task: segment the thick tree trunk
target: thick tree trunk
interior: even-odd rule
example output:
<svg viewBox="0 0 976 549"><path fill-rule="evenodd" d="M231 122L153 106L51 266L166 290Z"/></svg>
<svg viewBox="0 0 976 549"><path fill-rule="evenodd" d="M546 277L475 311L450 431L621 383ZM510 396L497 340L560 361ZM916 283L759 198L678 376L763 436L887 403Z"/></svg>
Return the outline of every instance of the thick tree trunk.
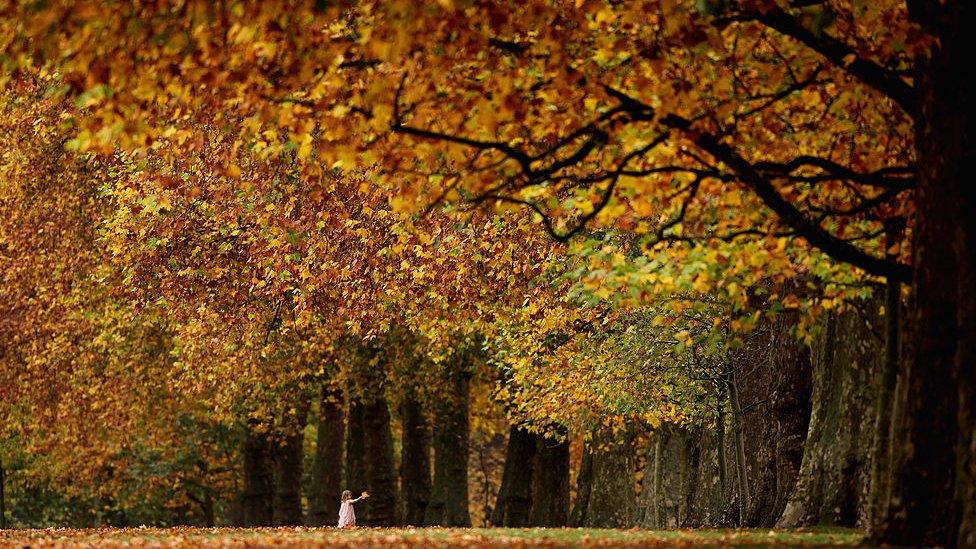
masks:
<svg viewBox="0 0 976 549"><path fill-rule="evenodd" d="M893 402L897 387L902 323L901 302L901 286L897 281L888 280L886 284L885 301L885 327L884 358L875 385L876 390L871 457L870 491L865 525L876 524L881 511L885 506L890 491L891 469L891 447L890 430L892 417L894 417Z"/></svg>
<svg viewBox="0 0 976 549"><path fill-rule="evenodd" d="M434 425L435 469L431 501L428 506L425 524L461 527L469 527L471 523L468 501L468 471L469 427L468 408L470 375L465 364L459 364L456 370L450 373L452 393L442 404L437 412Z"/></svg>
<svg viewBox="0 0 976 549"><path fill-rule="evenodd" d="M385 398L375 397L370 402L362 405L363 413L365 456L365 466L367 489L370 493L368 520L362 523L371 526L396 526L399 522L397 514L398 504L398 491L397 476L394 461L391 420L388 404Z"/></svg>
<svg viewBox="0 0 976 549"><path fill-rule="evenodd" d="M882 343L878 337L880 321L875 313L865 317L853 311L838 315L831 315L825 318L822 335L813 343L813 363L814 375L813 408L798 479L777 527L794 527L820 525L854 526L867 520L869 498L869 483L874 441L876 385L873 381L882 364ZM875 301L868 306L874 311L881 304Z"/></svg>
<svg viewBox="0 0 976 549"><path fill-rule="evenodd" d="M736 357L728 376L729 408L731 412L732 462L735 468L735 500L738 504L738 521L730 515L730 521L743 526L772 526L780 516L793 489L802 459L803 443L806 437L809 419L812 371L809 350L791 332L798 322L798 313L785 310L774 319L764 320L741 352Z"/></svg>
<svg viewBox="0 0 976 549"><path fill-rule="evenodd" d="M215 527L216 520L213 494L210 490L206 490L203 497L202 510L204 517L206 527L211 528Z"/></svg>
<svg viewBox="0 0 976 549"><path fill-rule="evenodd" d="M302 496L301 491L302 481L304 438L304 429L307 420L308 402L305 401L298 412L297 425L293 426L294 431L288 434L274 447L275 453L274 465L275 491L273 510L273 521L275 526L295 526L303 524Z"/></svg>
<svg viewBox="0 0 976 549"><path fill-rule="evenodd" d="M760 523L765 526L774 524L783 512L796 484L804 453L804 445L808 432L811 410L813 368L811 361L810 348L799 341L792 332L799 322L799 312L786 312L771 325L771 362L770 367L772 392L770 409L773 417L775 430L773 436L776 473L772 508L767 509Z"/></svg>
<svg viewBox="0 0 976 549"><path fill-rule="evenodd" d="M635 483L634 474L636 470L636 455L633 435L629 434L621 441L608 440L602 441L592 453L592 486L589 496L589 504L583 526L606 528L618 528L629 527L634 515L636 504Z"/></svg>
<svg viewBox="0 0 976 549"><path fill-rule="evenodd" d="M344 417L341 391L324 386L321 395L315 453L310 478L309 495L308 524L314 526L322 526L336 524L340 498L342 490L342 472L344 433Z"/></svg>
<svg viewBox="0 0 976 549"><path fill-rule="evenodd" d="M586 444L583 449L580 467L577 477L576 488L576 499L573 506L569 521L569 526L576 527L582 527L586 521L593 481L593 456L590 444Z"/></svg>
<svg viewBox="0 0 976 549"><path fill-rule="evenodd" d="M875 541L903 544L976 545L976 434L974 428L976 381L976 270L976 192L970 172L976 159L973 137L976 84L968 70L976 40L976 4L963 0L910 0L910 15L937 40L930 57L919 57L915 83L920 103L915 122L918 170L912 308L908 319L913 333L902 372L905 399L894 419L892 443L892 481L889 500L871 534Z"/></svg>
<svg viewBox="0 0 976 549"><path fill-rule="evenodd" d="M368 489L365 456L365 424L364 407L362 403L352 398L349 404L345 440L345 461L343 490L348 490L357 495ZM370 507L368 501L356 506L357 521L362 524L366 524L368 520Z"/></svg>
<svg viewBox="0 0 976 549"><path fill-rule="evenodd" d="M568 518L569 496L569 440L565 437L561 441L546 437L537 436L537 447L534 464L532 502L529 521L532 526L565 526Z"/></svg>
<svg viewBox="0 0 976 549"><path fill-rule="evenodd" d="M400 473L403 505L403 521L404 525L422 526L430 497L431 487L430 464L431 436L430 427L419 402L411 397L407 397L401 406L402 426L401 457Z"/></svg>
<svg viewBox="0 0 976 549"><path fill-rule="evenodd" d="M213 528L215 525L215 511L212 491L208 488L203 488L199 496L192 492L188 492L187 496L192 501L200 508L200 514L203 518L203 525L208 528Z"/></svg>
<svg viewBox="0 0 976 549"><path fill-rule="evenodd" d="M444 481L444 526L469 527L471 523L469 511L468 490L469 419L468 417L469 379L467 372L457 376L456 387L457 402L451 410L442 410L439 419L443 426L441 430L437 450L446 456L442 464L445 470Z"/></svg>
<svg viewBox="0 0 976 549"><path fill-rule="evenodd" d="M694 470L697 465L690 433L682 427L665 425L652 433L644 470L643 485L638 503L637 525L644 528L675 528L689 526L691 519L690 514L696 489Z"/></svg>
<svg viewBox="0 0 976 549"><path fill-rule="evenodd" d="M277 448L274 462L275 492L273 510L273 523L277 526L294 526L302 524L302 507L301 492L303 435L301 431L286 437Z"/></svg>
<svg viewBox="0 0 976 549"><path fill-rule="evenodd" d="M527 526L532 503L532 490L533 464L536 448L535 436L518 426L512 426L510 429L500 490L491 520L493 526L518 527Z"/></svg>
<svg viewBox="0 0 976 549"><path fill-rule="evenodd" d="M266 436L249 430L246 435L243 452L244 456L244 491L243 500L244 522L247 527L264 526L271 526L273 522L274 470L272 458L271 445Z"/></svg>

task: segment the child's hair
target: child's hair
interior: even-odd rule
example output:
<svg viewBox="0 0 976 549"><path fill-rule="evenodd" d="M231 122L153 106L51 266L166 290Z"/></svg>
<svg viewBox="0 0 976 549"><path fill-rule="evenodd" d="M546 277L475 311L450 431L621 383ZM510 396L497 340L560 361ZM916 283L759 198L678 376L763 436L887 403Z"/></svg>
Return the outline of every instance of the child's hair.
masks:
<svg viewBox="0 0 976 549"><path fill-rule="evenodd" d="M344 501L351 499L351 495L352 495L350 490L344 490L341 495L341 500Z"/></svg>

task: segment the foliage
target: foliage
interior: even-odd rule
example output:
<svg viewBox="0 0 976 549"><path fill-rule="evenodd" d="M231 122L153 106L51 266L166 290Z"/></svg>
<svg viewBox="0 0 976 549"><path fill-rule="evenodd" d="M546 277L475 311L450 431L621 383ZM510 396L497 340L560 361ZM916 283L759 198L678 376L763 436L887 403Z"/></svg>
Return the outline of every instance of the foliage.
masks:
<svg viewBox="0 0 976 549"><path fill-rule="evenodd" d="M797 336L810 340L818 315L866 297L882 278L906 280L914 222L914 132L906 70L931 44L908 20L902 2L833 2L797 7L781 2L604 1L457 2L263 2L183 0L137 3L96 1L4 3L0 31L0 251L4 265L0 297L9 309L0 321L0 427L36 458L24 466L40 479L134 499L151 492L177 508L202 489L225 493L234 432L245 425L286 434L323 383L344 387L350 395L382 392L394 405L409 393L430 405L442 392L440 373L466 352L476 352L476 396L486 433L497 402L512 420L542 431L560 423L577 432L698 420L713 404L700 374L724 362L764 315L801 310Z"/></svg>

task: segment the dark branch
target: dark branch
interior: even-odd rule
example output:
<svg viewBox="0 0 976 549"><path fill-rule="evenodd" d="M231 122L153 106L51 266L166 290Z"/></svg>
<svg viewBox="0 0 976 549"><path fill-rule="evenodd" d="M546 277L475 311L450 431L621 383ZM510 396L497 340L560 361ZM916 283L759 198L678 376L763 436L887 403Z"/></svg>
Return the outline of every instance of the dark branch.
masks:
<svg viewBox="0 0 976 549"><path fill-rule="evenodd" d="M795 181L814 182L826 180L848 180L865 185L898 191L913 188L915 171L913 166L900 166L888 167L866 174L857 172L830 160L814 156L804 155L795 158L786 163L768 162L759 162L754 164L754 168L765 175L776 177L785 177ZM823 171L826 175L802 176L794 176L790 174L803 167L814 167Z"/></svg>
<svg viewBox="0 0 976 549"><path fill-rule="evenodd" d="M700 133L692 136L693 142L699 147L730 167L745 184L772 210L787 224L813 245L835 259L858 267L871 274L906 282L911 281L911 270L909 266L869 255L855 246L832 235L824 229L804 216L799 210L780 194L771 181L765 177L754 166L731 147L721 142L711 133ZM667 126L684 131L690 130L690 121L676 115L669 115L661 121Z"/></svg>
<svg viewBox="0 0 976 549"><path fill-rule="evenodd" d="M916 93L912 86L905 82L898 73L869 60L861 58L853 48L841 41L824 33L817 34L804 26L797 18L780 8L776 8L759 13L743 14L736 20L755 20L785 35L792 37L818 53L862 82L889 97L899 105L905 112L914 118L916 107Z"/></svg>

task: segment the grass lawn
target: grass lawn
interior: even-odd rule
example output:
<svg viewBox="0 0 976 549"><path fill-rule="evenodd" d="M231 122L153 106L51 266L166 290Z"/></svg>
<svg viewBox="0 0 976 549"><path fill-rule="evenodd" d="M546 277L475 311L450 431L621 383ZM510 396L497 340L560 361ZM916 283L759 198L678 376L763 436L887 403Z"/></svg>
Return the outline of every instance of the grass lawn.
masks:
<svg viewBox="0 0 976 549"><path fill-rule="evenodd" d="M271 546L402 547L646 547L711 545L718 546L809 546L858 545L863 537L855 530L836 528L815 528L796 530L745 529L687 530L621 530L558 528L530 528L526 529L488 528L455 529L443 528L361 528L353 530L340 530L333 528L267 528L245 529L223 528L176 528L168 529L146 528L106 529L57 529L0 531L0 547L61 547L84 546L112 547L129 546L162 547L173 546L240 547Z"/></svg>

